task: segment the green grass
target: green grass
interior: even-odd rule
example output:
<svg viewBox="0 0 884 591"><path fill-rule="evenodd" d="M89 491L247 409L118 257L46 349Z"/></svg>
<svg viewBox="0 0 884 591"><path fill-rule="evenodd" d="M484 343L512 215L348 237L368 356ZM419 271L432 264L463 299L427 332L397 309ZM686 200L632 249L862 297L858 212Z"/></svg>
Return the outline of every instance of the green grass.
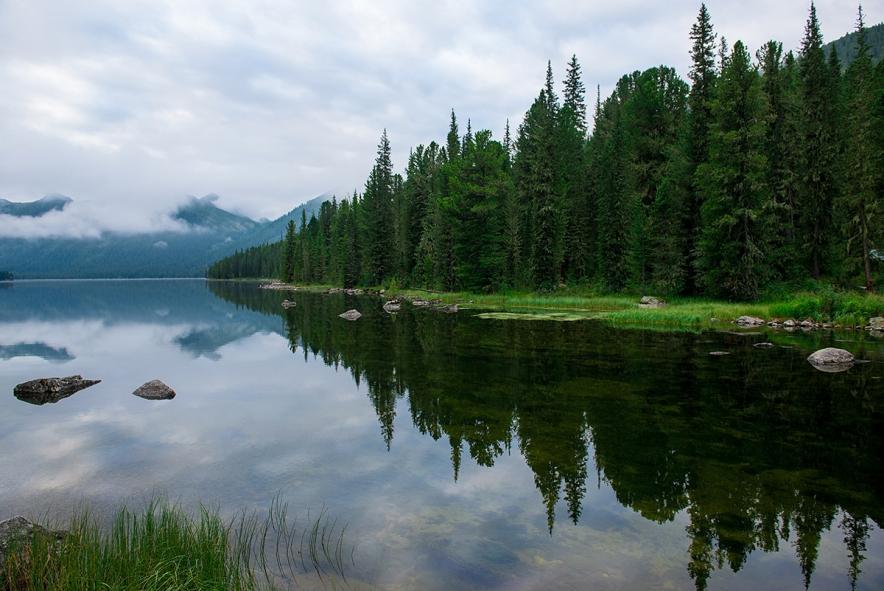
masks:
<svg viewBox="0 0 884 591"><path fill-rule="evenodd" d="M345 565L353 556L345 547L344 530L323 511L303 531L289 525L285 506L275 502L265 519L243 514L226 523L217 512L203 507L195 516L174 505L154 501L138 513L123 508L117 511L110 527L102 527L88 511L79 512L64 528L66 532L60 540L40 533L27 545L14 549L0 568L0 588L4 591L41 591L99 589L126 591L223 590L244 591L292 586L297 578L307 576L312 580L327 578L343 581Z"/></svg>
<svg viewBox="0 0 884 591"><path fill-rule="evenodd" d="M808 286L813 290L798 291L798 287L781 286L755 302L734 302L692 297L664 297L668 305L662 308L640 308L638 304L642 294L608 294L587 286L571 286L547 293L512 290L489 294L462 292L444 292L388 286L383 297L432 300L480 311L481 318L492 319L554 320L569 321L584 319L602 320L618 326L651 328L663 330L697 330L727 324L744 315L755 316L768 320L773 318L802 320L808 318L821 322L832 322L846 326L865 325L870 317L884 316L884 294L849 291L839 291L820 283ZM322 292L328 289L327 285L301 285L304 291Z"/></svg>

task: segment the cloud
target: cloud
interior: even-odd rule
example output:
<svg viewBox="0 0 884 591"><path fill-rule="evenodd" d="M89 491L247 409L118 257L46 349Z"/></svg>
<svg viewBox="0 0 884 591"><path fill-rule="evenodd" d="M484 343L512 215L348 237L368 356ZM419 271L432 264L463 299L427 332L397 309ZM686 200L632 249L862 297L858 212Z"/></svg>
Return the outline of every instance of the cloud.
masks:
<svg viewBox="0 0 884 591"><path fill-rule="evenodd" d="M304 200L329 190L342 194L361 187L371 165L381 128L389 130L397 168L403 168L410 146L445 137L449 108L499 136L508 117L515 128L542 84L547 58L552 61L558 83L572 52L581 60L588 90L599 84L605 95L623 73L666 63L687 74L689 44L688 31L700 4L694 0L663 3L635 0L575 4L564 0L537 2L361 2L293 3L282 0L200 0L115 2L111 0L6 0L0 7L0 196L28 201L56 191L90 202L103 227L135 232L147 227L188 194L220 193L220 204L256 217L274 218ZM788 48L798 47L809 2L805 0L728 2L708 1L715 28L732 42L741 37L753 50L770 38L781 39ZM827 40L851 30L855 11L841 0L816 2ZM864 3L869 23L881 20L884 0ZM94 222L83 208L79 224ZM39 231L35 225L15 232Z"/></svg>

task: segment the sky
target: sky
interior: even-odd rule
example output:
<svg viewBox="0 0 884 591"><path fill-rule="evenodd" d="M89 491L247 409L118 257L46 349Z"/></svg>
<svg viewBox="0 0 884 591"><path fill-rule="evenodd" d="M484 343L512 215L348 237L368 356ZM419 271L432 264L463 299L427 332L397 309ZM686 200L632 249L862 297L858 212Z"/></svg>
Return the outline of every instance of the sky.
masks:
<svg viewBox="0 0 884 591"><path fill-rule="evenodd" d="M166 214L192 195L219 194L218 206L257 218L274 218L325 191L343 195L361 188L372 164L381 130L388 129L396 168L403 170L411 146L445 138L450 110L455 109L463 129L469 117L474 130L488 127L499 139L508 118L514 130L544 82L546 61L551 59L558 88L569 56L577 54L590 95L598 84L605 96L622 74L662 64L674 66L683 77L688 73L690 43L687 35L700 6L694 0L585 0L425 2L421 0L296 2L289 0L0 0L0 198L24 202L57 192L76 200L65 211L27 222L0 215L0 236L92 235L100 231L139 232L171 226ZM741 38L753 51L773 37L789 48L798 48L810 3L805 0L711 0L707 3L716 32L733 42ZM820 0L816 3L826 41L853 30L857 8L851 0ZM867 25L884 20L884 0L865 1Z"/></svg>

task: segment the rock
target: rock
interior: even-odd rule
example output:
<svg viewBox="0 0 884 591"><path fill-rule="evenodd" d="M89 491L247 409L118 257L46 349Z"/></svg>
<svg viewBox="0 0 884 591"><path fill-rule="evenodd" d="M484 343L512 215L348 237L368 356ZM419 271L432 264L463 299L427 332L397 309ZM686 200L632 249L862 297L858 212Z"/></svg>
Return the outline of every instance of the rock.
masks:
<svg viewBox="0 0 884 591"><path fill-rule="evenodd" d="M729 355L732 353L725 351L713 351L708 354L711 356L724 356Z"/></svg>
<svg viewBox="0 0 884 591"><path fill-rule="evenodd" d="M57 545L61 543L67 532L61 531L51 531L39 525L33 523L21 516L17 516L7 520L0 522L0 582L4 581L2 574L3 566L6 562L10 550L21 549L27 546L36 535L46 536Z"/></svg>
<svg viewBox="0 0 884 591"><path fill-rule="evenodd" d="M760 342L754 344L753 347L758 348L770 348L774 347L774 344L769 342Z"/></svg>
<svg viewBox="0 0 884 591"><path fill-rule="evenodd" d="M79 391L99 383L102 380L85 380L79 375L60 378L43 378L30 381L17 385L14 389L14 396L18 399L36 405L42 405L48 403L55 403L74 394Z"/></svg>
<svg viewBox="0 0 884 591"><path fill-rule="evenodd" d="M326 293L328 294L332 294L343 293L345 289L341 288L329 288Z"/></svg>
<svg viewBox="0 0 884 591"><path fill-rule="evenodd" d="M384 311L391 314L394 313L399 312L401 308L401 304L397 301L393 300L385 303L383 306Z"/></svg>
<svg viewBox="0 0 884 591"><path fill-rule="evenodd" d="M760 318L748 316L741 316L735 320L736 324L742 326L759 326L765 324L764 320Z"/></svg>
<svg viewBox="0 0 884 591"><path fill-rule="evenodd" d="M287 309L292 308L296 306L296 302L285 299L281 304L284 309Z"/></svg>
<svg viewBox="0 0 884 591"><path fill-rule="evenodd" d="M176 395L175 391L161 381L159 380L153 380L144 384L133 392L134 395L148 400L172 400Z"/></svg>
<svg viewBox="0 0 884 591"><path fill-rule="evenodd" d="M453 304L451 305L443 305L438 308L440 312L449 313L456 313L460 310L457 304Z"/></svg>
<svg viewBox="0 0 884 591"><path fill-rule="evenodd" d="M814 326L814 322L808 319L804 319L799 325L803 328L813 328Z"/></svg>
<svg viewBox="0 0 884 591"><path fill-rule="evenodd" d="M845 350L836 348L824 348L813 353L807 359L809 363L819 370L827 372L839 372L848 370L854 363L854 356L849 352Z"/></svg>
<svg viewBox="0 0 884 591"><path fill-rule="evenodd" d="M868 330L875 331L884 331L884 317L874 317L869 319L867 326Z"/></svg>
<svg viewBox="0 0 884 591"><path fill-rule="evenodd" d="M349 321L355 321L361 318L362 314L358 311L354 309L351 309L339 315L339 317Z"/></svg>
<svg viewBox="0 0 884 591"><path fill-rule="evenodd" d="M792 319L788 319L783 322L783 326L787 328L793 328L796 326L796 322Z"/></svg>
<svg viewBox="0 0 884 591"><path fill-rule="evenodd" d="M640 300L639 307L644 308L660 308L666 305L664 301L655 297L649 296L643 296Z"/></svg>
<svg viewBox="0 0 884 591"><path fill-rule="evenodd" d="M412 299L411 304L416 307L429 307L431 304L431 302L424 300L413 300Z"/></svg>

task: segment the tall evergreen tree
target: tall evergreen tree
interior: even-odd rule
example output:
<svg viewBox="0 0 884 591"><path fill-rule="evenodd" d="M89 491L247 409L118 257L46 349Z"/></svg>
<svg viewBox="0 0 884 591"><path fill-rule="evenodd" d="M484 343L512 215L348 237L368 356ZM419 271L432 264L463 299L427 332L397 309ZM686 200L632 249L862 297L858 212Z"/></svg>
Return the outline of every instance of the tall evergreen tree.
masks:
<svg viewBox="0 0 884 591"><path fill-rule="evenodd" d="M391 158L391 149L386 130L384 130L378 145L376 161L367 181L362 205L363 211L364 257L365 264L364 273L366 282L371 285L379 284L387 278L392 268L394 243L391 231L393 227L393 203L394 181Z"/></svg>
<svg viewBox="0 0 884 591"><path fill-rule="evenodd" d="M765 133L764 116L766 108L759 77L742 42L737 41L720 78L713 103L709 161L697 170L707 194L702 209L702 233L698 266L705 291L713 295L749 299L757 297L760 285L765 276L763 255L765 231L763 213L769 197L766 181L766 158L762 150Z"/></svg>
<svg viewBox="0 0 884 591"><path fill-rule="evenodd" d="M823 40L815 7L812 3L801 48L800 67L802 108L802 139L803 153L802 172L801 223L809 260L810 271L815 278L819 278L824 271L830 238L834 184L833 101L830 71L826 63L823 47Z"/></svg>
<svg viewBox="0 0 884 591"><path fill-rule="evenodd" d="M283 273L282 280L286 282L292 282L294 279L296 250L296 238L295 223L293 219L290 219L286 227L286 232L284 242L284 254Z"/></svg>
<svg viewBox="0 0 884 591"><path fill-rule="evenodd" d="M704 2L701 6L697 19L690 32L692 65L689 74L691 89L688 100L688 107L690 112L689 127L686 139L686 165L683 170L689 178L672 181L685 184L685 195L687 202L682 209L685 215L680 228L684 235L681 241L684 249L685 273L684 289L689 292L696 292L695 267L694 263L699 235L700 213L702 201L697 179L694 174L698 166L707 160L709 131L712 117L711 110L716 76L715 67L715 35L709 13Z"/></svg>
<svg viewBox="0 0 884 591"><path fill-rule="evenodd" d="M873 289L872 259L870 254L876 245L875 240L881 236L880 218L882 198L878 190L878 178L880 174L882 157L875 144L874 125L881 120L876 119L874 110L876 95L875 79L867 42L863 13L860 6L857 21L857 54L847 71L848 102L847 135L848 148L845 152L845 171L847 178L839 209L845 211L846 257L854 272L859 271L867 290Z"/></svg>

